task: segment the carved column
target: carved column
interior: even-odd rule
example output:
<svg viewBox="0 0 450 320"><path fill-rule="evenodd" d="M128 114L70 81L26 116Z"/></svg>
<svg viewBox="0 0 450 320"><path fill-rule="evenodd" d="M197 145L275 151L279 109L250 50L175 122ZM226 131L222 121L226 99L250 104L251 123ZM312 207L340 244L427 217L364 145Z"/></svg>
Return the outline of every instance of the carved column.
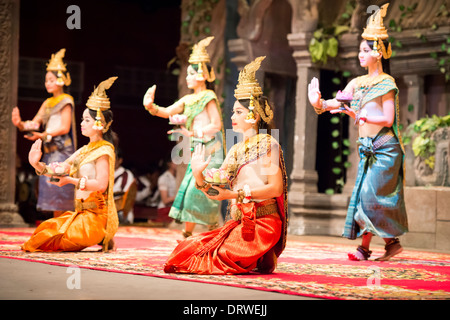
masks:
<svg viewBox="0 0 450 320"><path fill-rule="evenodd" d="M318 117L309 102L307 89L309 83L313 77L319 78L321 71L312 64L308 50L308 45L313 33L307 32L301 32L288 35L289 44L294 50L293 56L296 62L297 70L296 105L294 138L293 167L291 175L291 185L289 191L289 201L290 215L289 234L308 234L341 235L348 202L348 195L330 195L319 193L317 188L318 174L315 168L316 162L317 129Z"/></svg>
<svg viewBox="0 0 450 320"><path fill-rule="evenodd" d="M306 193L317 192L317 185L318 177L316 169L315 171L316 155L317 129L318 118L313 109L309 104L307 88L309 83L313 77L320 78L320 71L312 66L308 50L308 45L311 38L311 34L307 33L288 34L289 43L294 50L293 55L296 61L297 67L296 107L294 141L294 159L293 170L291 176L292 186L290 191L293 198L297 198L301 194Z"/></svg>
<svg viewBox="0 0 450 320"><path fill-rule="evenodd" d="M0 227L11 226L24 226L23 218L17 213L17 207L14 203L15 191L15 172L16 144L16 130L11 121L11 112L17 101L18 73L18 64L19 52L18 48L19 40L19 0L0 0L0 135L3 139L0 139Z"/></svg>
<svg viewBox="0 0 450 320"><path fill-rule="evenodd" d="M402 122L406 128L406 126L425 116L424 80L423 76L415 74L405 75L403 77L404 82L407 87L407 101L401 102L403 115L402 116ZM415 156L410 145L406 147L405 167L406 165L405 175L405 184L408 186L416 186L416 177L414 163Z"/></svg>

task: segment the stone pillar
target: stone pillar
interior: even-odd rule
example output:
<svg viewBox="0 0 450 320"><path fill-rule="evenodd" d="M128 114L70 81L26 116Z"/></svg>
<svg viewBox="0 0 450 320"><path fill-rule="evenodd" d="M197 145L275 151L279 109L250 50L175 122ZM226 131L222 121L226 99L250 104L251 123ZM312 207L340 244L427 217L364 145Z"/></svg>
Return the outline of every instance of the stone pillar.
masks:
<svg viewBox="0 0 450 320"><path fill-rule="evenodd" d="M320 78L319 70L312 66L307 48L312 34L300 33L287 35L289 42L294 51L293 55L296 61L297 67L296 108L295 122L294 143L294 160L293 169L291 175L292 186L290 192L295 199L299 194L317 192L317 187L318 175L315 169L316 157L317 125L318 121L317 116L309 102L307 88L309 83L313 77Z"/></svg>
<svg viewBox="0 0 450 320"><path fill-rule="evenodd" d="M405 127L408 125L425 116L425 108L424 81L423 76L415 74L404 75L403 80L407 88L406 101L400 102L402 115L401 116L402 123ZM416 181L415 170L414 166L415 156L410 145L405 146L406 151L405 164L405 184L408 186L416 186Z"/></svg>
<svg viewBox="0 0 450 320"><path fill-rule="evenodd" d="M402 122L406 125L412 123L421 118L425 116L425 110L424 79L422 75L412 74L403 76L404 83L407 87L407 100L401 104L409 107L403 109Z"/></svg>
<svg viewBox="0 0 450 320"><path fill-rule="evenodd" d="M350 119L349 124L349 140L350 144L349 149L350 153L347 161L351 163L351 165L346 171L346 181L343 189L343 193L346 194L351 195L356 182L357 170L360 158L359 159L359 155L358 148L356 142L359 136L358 126L355 127L353 119Z"/></svg>
<svg viewBox="0 0 450 320"><path fill-rule="evenodd" d="M312 33L297 33L288 35L289 44L294 50L293 56L296 62L297 70L296 107L293 152L293 168L290 176L291 184L289 191L289 203L290 213L289 234L308 234L341 235L348 202L348 195L330 195L318 193L317 185L318 179L318 174L315 168L316 162L317 129L318 117L308 100L308 85L313 77L319 78L320 72L311 62L308 46Z"/></svg>
<svg viewBox="0 0 450 320"><path fill-rule="evenodd" d="M17 103L19 44L19 0L0 0L0 135L3 139L0 139L0 227L19 226L26 226L22 218L17 211L17 207L14 203L15 199L15 184L16 136L16 128L12 125L11 118L12 109Z"/></svg>

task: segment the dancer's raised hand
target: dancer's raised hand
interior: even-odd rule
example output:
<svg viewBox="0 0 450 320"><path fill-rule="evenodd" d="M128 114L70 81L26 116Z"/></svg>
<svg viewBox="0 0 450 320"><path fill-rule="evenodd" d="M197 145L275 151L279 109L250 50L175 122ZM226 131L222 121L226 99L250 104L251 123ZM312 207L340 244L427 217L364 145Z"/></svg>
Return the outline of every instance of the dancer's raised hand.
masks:
<svg viewBox="0 0 450 320"><path fill-rule="evenodd" d="M18 108L19 107L14 107L12 111L12 122L16 127L20 127L21 120L20 112ZM22 128L18 128L20 129Z"/></svg>
<svg viewBox="0 0 450 320"><path fill-rule="evenodd" d="M42 149L41 151L42 145L42 141L41 139L37 139L33 144L30 149L28 157L29 161L30 164L34 167L36 167L38 164L42 156Z"/></svg>
<svg viewBox="0 0 450 320"><path fill-rule="evenodd" d="M205 159L205 146L201 144L197 144L199 145L196 145L193 153L191 159L191 165L192 171L194 176L199 176L205 170L209 163L211 159L211 155L210 154L206 160Z"/></svg>
<svg viewBox="0 0 450 320"><path fill-rule="evenodd" d="M153 85L153 86L149 88L144 96L143 100L143 104L146 109L151 110L152 105L154 101L155 92L156 88L156 85Z"/></svg>
<svg viewBox="0 0 450 320"><path fill-rule="evenodd" d="M314 77L308 85L308 97L311 104L313 106L316 108L320 108L321 107L320 105L321 93L319 87L319 81L318 79Z"/></svg>

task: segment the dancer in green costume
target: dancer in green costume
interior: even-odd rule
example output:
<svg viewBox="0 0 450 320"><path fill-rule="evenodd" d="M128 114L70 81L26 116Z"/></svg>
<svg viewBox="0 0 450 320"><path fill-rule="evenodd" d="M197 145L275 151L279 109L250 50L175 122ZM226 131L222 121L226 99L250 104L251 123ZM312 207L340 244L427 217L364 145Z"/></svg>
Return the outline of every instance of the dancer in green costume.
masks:
<svg viewBox="0 0 450 320"><path fill-rule="evenodd" d="M207 37L194 46L189 62L186 80L188 88L193 90L193 93L185 96L172 105L166 108L158 106L154 103L155 85L149 89L144 97L144 106L152 115L167 118L180 114L187 120L181 129L170 131L169 133L177 132L190 139L190 152L194 150L195 145L200 143L205 145L207 154L212 156L212 160L208 168L219 168L224 158L224 142L223 125L219 101L213 90L208 89L207 82L211 83L216 79L212 68L207 65L210 61L206 48L214 37ZM208 225L212 229L218 226L221 202L207 198L204 193L196 188L191 168L190 161L171 209L168 215L178 221L185 222L184 237L191 236L196 224Z"/></svg>

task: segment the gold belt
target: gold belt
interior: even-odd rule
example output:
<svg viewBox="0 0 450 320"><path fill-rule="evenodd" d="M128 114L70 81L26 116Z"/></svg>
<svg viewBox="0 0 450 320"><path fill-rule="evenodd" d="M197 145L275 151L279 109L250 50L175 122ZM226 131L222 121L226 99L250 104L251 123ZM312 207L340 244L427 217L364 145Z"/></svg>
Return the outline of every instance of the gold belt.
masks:
<svg viewBox="0 0 450 320"><path fill-rule="evenodd" d="M75 199L75 209L77 212L90 209L96 209L97 207L97 203L93 201L89 201L85 202L84 201L79 199Z"/></svg>
<svg viewBox="0 0 450 320"><path fill-rule="evenodd" d="M256 210L256 218L259 218L268 215L273 214L277 214L278 212L278 207L276 201L277 200L271 199L270 200L266 200L262 202L257 204L255 203L257 207ZM242 213L240 209L236 207L236 211L234 215L234 220L239 221L242 217Z"/></svg>
<svg viewBox="0 0 450 320"><path fill-rule="evenodd" d="M263 206L257 208L256 213L256 218L261 217L266 215L273 214L278 212L278 208L276 203L272 203L274 204L271 204Z"/></svg>

